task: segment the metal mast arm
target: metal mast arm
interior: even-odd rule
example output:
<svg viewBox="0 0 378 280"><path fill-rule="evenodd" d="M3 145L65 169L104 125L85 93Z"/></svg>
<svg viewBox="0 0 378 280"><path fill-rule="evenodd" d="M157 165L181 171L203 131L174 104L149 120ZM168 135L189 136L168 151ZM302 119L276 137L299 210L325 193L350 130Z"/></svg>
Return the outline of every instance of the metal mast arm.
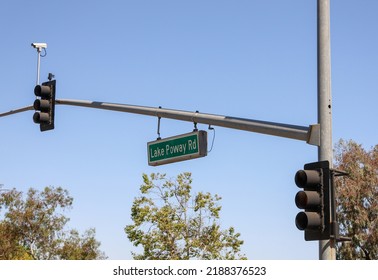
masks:
<svg viewBox="0 0 378 280"><path fill-rule="evenodd" d="M186 111L171 109L167 109L159 107L152 107L103 102L80 100L60 99L62 100L56 100L56 105L66 105L108 110L137 114L157 117L211 125L252 132L304 141L311 145L320 146L319 130L320 131L319 125L315 124L308 127L256 120L237 117L227 116ZM33 106L27 106L22 108L9 111L10 112L0 113L0 117L4 117L10 115L34 109Z"/></svg>
<svg viewBox="0 0 378 280"><path fill-rule="evenodd" d="M319 145L319 125L311 125L308 127L269 122L243 118L202 113L161 108L112 103L91 101L62 99L63 100L56 100L56 104L77 106L116 111L152 116L178 120L205 124L212 125L246 131L270 135L305 141L311 145Z"/></svg>

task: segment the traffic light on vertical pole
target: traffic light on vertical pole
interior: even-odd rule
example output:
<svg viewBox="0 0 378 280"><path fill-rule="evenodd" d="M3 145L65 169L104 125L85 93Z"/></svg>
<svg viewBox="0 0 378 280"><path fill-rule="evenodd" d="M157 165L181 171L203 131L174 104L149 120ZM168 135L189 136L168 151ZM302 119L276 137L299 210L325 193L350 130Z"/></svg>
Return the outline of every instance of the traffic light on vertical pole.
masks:
<svg viewBox="0 0 378 280"><path fill-rule="evenodd" d="M331 221L330 188L330 170L328 161L321 161L304 165L304 170L297 171L295 178L295 182L298 187L303 189L296 194L295 199L296 206L304 211L298 213L295 220L297 228L304 231L306 241L315 240L323 240L330 239L331 233Z"/></svg>
<svg viewBox="0 0 378 280"><path fill-rule="evenodd" d="M55 101L56 84L56 80L51 80L46 82L41 85L37 85L34 89L34 94L38 97L35 101L33 106L36 111L33 116L34 123L40 124L40 130L43 131L55 129L54 128Z"/></svg>

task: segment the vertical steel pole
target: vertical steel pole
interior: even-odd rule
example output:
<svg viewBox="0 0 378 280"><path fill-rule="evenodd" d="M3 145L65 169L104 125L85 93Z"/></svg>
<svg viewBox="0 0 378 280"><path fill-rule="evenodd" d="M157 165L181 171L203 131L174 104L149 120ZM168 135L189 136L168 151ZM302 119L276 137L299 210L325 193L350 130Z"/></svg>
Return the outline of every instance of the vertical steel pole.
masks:
<svg viewBox="0 0 378 280"><path fill-rule="evenodd" d="M37 50L37 76L36 85L39 85L40 83L40 66L41 48L38 47Z"/></svg>
<svg viewBox="0 0 378 280"><path fill-rule="evenodd" d="M333 160L332 139L332 107L331 84L331 64L330 35L330 0L317 0L317 6L318 54L318 121L320 125L320 146L318 149L318 161L327 160L330 162L330 166L332 167ZM319 241L319 260L335 260L336 258L335 242L332 240L323 240Z"/></svg>

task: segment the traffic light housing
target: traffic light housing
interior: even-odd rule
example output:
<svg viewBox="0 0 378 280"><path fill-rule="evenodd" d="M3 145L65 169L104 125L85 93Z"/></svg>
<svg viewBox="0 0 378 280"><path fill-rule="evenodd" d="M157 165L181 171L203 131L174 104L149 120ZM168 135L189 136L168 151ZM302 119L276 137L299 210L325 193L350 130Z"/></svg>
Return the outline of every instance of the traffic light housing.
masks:
<svg viewBox="0 0 378 280"><path fill-rule="evenodd" d="M296 226L300 230L304 230L306 241L315 240L326 240L331 238L331 225L330 182L330 170L328 161L321 161L304 165L304 170L297 171L295 177L295 182L298 187L303 189L296 194L295 198L295 202L298 208L305 210L298 213L295 219Z"/></svg>
<svg viewBox="0 0 378 280"><path fill-rule="evenodd" d="M36 111L33 116L33 121L38 124L40 124L40 130L43 131L55 129L54 128L55 101L56 84L56 80L52 80L45 82L41 85L37 85L34 89L34 94L38 97L34 102L33 106Z"/></svg>

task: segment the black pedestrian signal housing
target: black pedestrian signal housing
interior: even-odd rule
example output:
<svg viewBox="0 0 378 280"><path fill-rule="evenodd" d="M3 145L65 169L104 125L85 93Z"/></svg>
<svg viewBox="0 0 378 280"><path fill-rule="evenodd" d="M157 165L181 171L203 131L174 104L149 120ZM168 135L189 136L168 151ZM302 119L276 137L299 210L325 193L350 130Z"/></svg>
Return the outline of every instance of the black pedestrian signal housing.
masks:
<svg viewBox="0 0 378 280"><path fill-rule="evenodd" d="M316 240L325 240L330 239L331 233L330 182L330 170L328 161L321 161L304 165L304 169L296 172L295 178L295 182L298 187L303 189L296 194L295 199L296 206L304 211L298 213L295 219L295 223L298 229L305 232L305 241Z"/></svg>
<svg viewBox="0 0 378 280"><path fill-rule="evenodd" d="M33 106L36 111L33 116L33 121L38 124L40 124L40 130L43 131L50 130L54 129L55 101L56 84L56 80L50 80L52 81L45 82L41 85L37 85L34 89L34 94L38 97L34 102Z"/></svg>

